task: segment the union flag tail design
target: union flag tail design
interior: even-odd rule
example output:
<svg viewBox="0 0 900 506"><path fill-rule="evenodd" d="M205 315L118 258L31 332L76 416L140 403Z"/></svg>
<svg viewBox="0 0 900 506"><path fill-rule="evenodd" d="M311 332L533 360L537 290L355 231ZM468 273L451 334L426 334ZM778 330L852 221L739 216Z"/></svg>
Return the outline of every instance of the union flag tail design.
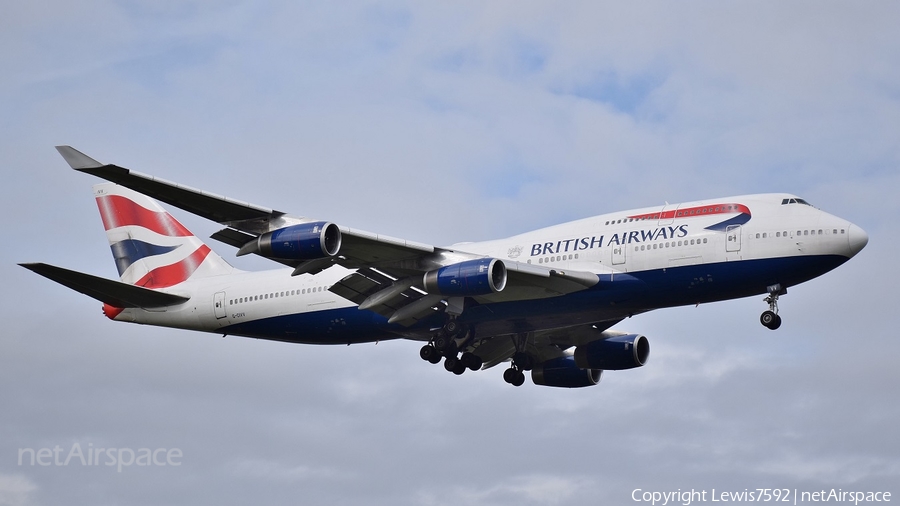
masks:
<svg viewBox="0 0 900 506"><path fill-rule="evenodd" d="M147 288L164 288L177 285L189 279L231 273L235 269L195 236L151 198L113 183L104 183L93 186L93 190L107 236L120 277L123 282Z"/></svg>

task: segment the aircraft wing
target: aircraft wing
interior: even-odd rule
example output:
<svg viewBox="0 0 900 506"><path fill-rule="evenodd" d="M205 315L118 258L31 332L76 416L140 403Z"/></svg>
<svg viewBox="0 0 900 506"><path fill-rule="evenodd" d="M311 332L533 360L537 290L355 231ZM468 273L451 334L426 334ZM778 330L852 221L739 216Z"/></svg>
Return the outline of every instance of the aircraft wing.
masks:
<svg viewBox="0 0 900 506"><path fill-rule="evenodd" d="M228 226L211 237L239 248L262 234L291 225L316 221L307 218L290 216L283 212L214 194L114 165L101 163L69 146L56 146L58 151L73 169L96 176L121 185L194 214ZM431 246L341 226L343 241L341 252L344 259L336 259L305 266L304 272L318 272L334 263L341 263L350 267L372 263L414 259L419 255L433 253L436 249ZM298 268L306 262L295 261L281 262Z"/></svg>
<svg viewBox="0 0 900 506"><path fill-rule="evenodd" d="M356 303L362 307L386 315L393 322L409 325L445 307L448 298L423 291L423 274L457 263L484 258L484 256L405 240L340 226L340 250L336 255L309 260L280 259L263 253L255 244L262 235L296 225L319 223L314 219L292 216L280 211L221 196L113 165L99 162L69 146L57 146L58 151L73 169L100 177L202 217L221 223L227 227L211 235L215 239L240 249L238 254L254 253L294 268L293 275L319 272L336 264L356 271L333 286L331 291ZM482 303L552 297L586 289L598 283L598 275L588 272L562 270L507 260L502 260L509 276L507 286L500 292L472 297L477 302Z"/></svg>

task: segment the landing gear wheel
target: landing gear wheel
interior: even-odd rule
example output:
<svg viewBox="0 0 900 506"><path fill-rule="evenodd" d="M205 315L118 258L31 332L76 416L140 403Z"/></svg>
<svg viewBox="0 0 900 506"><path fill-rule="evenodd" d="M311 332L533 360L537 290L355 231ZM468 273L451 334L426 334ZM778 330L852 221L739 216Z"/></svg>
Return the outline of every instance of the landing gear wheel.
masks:
<svg viewBox="0 0 900 506"><path fill-rule="evenodd" d="M444 365L445 369L449 372L454 372L460 364L460 360L456 356L452 355L446 357L444 361Z"/></svg>
<svg viewBox="0 0 900 506"><path fill-rule="evenodd" d="M781 317L774 312L767 309L760 317L760 321L762 325L771 330L775 330L779 328L782 322Z"/></svg>
<svg viewBox="0 0 900 506"><path fill-rule="evenodd" d="M423 360L431 362L436 355L440 360L440 355L436 348L430 344L422 347L420 351L420 356Z"/></svg>
<svg viewBox="0 0 900 506"><path fill-rule="evenodd" d="M483 362L481 358L474 354L470 352L464 352L461 358L461 362L468 368L473 371L479 370L483 366Z"/></svg>
<svg viewBox="0 0 900 506"><path fill-rule="evenodd" d="M435 351L435 353L427 360L432 364L437 364L441 361L442 357L442 356L439 352Z"/></svg>
<svg viewBox="0 0 900 506"><path fill-rule="evenodd" d="M518 370L517 369L516 374L514 380L511 385L518 387L523 385L525 381L525 376L523 372Z"/></svg>
<svg viewBox="0 0 900 506"><path fill-rule="evenodd" d="M459 333L461 329L461 325L455 320L450 319L444 326L443 329L445 333L449 336L455 336Z"/></svg>
<svg viewBox="0 0 900 506"><path fill-rule="evenodd" d="M519 370L514 368L510 368L504 371L503 377L506 382L512 385L517 387L523 385L525 381L525 377L523 372Z"/></svg>
<svg viewBox="0 0 900 506"><path fill-rule="evenodd" d="M455 375L461 375L465 372L467 368L465 364L461 363L463 362L458 360L455 366L452 371Z"/></svg>
<svg viewBox="0 0 900 506"><path fill-rule="evenodd" d="M447 351L447 349L453 341L447 334L441 332L440 335L434 338L434 347L438 349L438 351L443 352Z"/></svg>

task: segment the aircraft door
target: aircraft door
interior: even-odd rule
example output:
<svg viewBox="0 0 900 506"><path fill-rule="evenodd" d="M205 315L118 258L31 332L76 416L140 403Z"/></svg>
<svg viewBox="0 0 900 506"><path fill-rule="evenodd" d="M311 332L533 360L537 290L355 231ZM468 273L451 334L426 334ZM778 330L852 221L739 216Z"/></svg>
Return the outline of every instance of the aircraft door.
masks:
<svg viewBox="0 0 900 506"><path fill-rule="evenodd" d="M216 318L219 319L226 317L225 300L225 292L217 292L214 296L214 310Z"/></svg>
<svg viewBox="0 0 900 506"><path fill-rule="evenodd" d="M626 245L619 245L612 248L612 264L616 265L625 264L625 259Z"/></svg>
<svg viewBox="0 0 900 506"><path fill-rule="evenodd" d="M726 252L739 252L741 249L741 225L731 225L726 228Z"/></svg>

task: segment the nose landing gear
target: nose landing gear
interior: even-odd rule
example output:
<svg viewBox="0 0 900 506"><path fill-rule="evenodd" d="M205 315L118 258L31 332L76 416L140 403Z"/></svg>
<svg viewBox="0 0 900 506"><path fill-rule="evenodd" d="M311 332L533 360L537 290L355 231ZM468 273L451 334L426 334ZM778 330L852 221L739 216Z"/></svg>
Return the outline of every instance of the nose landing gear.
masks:
<svg viewBox="0 0 900 506"><path fill-rule="evenodd" d="M778 313L778 309L777 304L779 296L787 293L787 290L779 284L767 286L767 288L769 295L763 300L769 304L769 310L763 312L760 317L760 321L762 325L771 330L776 330L781 326L782 320Z"/></svg>

